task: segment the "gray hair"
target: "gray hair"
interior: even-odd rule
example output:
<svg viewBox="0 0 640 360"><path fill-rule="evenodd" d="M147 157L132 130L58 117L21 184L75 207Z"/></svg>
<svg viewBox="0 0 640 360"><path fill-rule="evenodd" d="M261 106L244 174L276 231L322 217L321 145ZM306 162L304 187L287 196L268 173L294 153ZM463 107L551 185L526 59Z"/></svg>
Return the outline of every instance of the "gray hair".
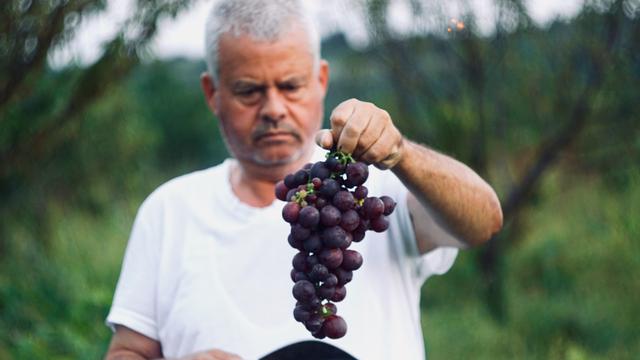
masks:
<svg viewBox="0 0 640 360"><path fill-rule="evenodd" d="M320 56L320 37L314 22L311 18L308 10L302 1L298 0L219 0L209 14L206 24L205 43L207 68L214 81L218 81L218 60L219 50L218 46L220 37L226 33L236 36L247 35L258 41L276 41L283 35L290 31L293 25L299 25L309 38L309 44L314 60L314 72L318 67Z"/></svg>

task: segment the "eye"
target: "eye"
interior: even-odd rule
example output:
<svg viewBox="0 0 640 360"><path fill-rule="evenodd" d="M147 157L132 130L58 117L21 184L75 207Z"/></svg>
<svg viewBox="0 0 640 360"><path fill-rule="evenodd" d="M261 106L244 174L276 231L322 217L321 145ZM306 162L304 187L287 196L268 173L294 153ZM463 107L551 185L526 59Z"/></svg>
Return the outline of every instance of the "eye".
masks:
<svg viewBox="0 0 640 360"><path fill-rule="evenodd" d="M234 91L234 95L239 98L242 102L247 103L251 103L257 101L260 97L262 93L263 89L260 87L255 87L243 87L239 88Z"/></svg>

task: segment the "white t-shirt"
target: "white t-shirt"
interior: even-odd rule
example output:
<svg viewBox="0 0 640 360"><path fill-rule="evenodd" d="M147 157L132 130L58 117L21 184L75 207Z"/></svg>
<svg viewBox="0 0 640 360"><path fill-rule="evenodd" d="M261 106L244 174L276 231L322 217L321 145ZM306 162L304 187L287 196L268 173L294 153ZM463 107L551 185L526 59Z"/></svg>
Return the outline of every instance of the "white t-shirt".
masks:
<svg viewBox="0 0 640 360"><path fill-rule="evenodd" d="M107 318L107 325L121 324L160 342L165 357L177 357L213 348L235 353L246 359L257 359L288 344L314 339L302 324L295 322L292 313L295 301L291 293L293 283L290 278L291 260L296 251L288 245L287 238L290 228L281 218L282 201L277 200L265 208L253 208L239 201L233 193L229 181L230 166L234 160L229 159L220 165L173 179L156 190L143 203L136 218L126 251L111 310ZM366 184L370 195L389 195L399 203L390 218L390 230L381 234L369 230L364 240L350 246L362 254L364 263L347 286L347 298L335 305L349 327L346 336L338 340L323 339L360 359L423 359L425 355L419 309L420 287L429 276L446 272L452 265L457 254L456 248L438 248L423 256L419 256L406 203L407 190L392 173L370 167L370 177Z"/></svg>

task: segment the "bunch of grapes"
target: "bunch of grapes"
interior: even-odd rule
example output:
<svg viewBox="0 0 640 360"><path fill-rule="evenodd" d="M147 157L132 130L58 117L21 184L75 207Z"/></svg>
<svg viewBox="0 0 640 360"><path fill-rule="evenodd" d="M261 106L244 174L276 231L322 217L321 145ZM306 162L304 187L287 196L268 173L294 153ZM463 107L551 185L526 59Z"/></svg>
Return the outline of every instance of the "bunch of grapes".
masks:
<svg viewBox="0 0 640 360"><path fill-rule="evenodd" d="M297 301L293 314L296 321L300 322L317 338L329 337L335 339L344 336L347 330L346 322L338 315L335 303L343 300L346 295L345 285L352 280L353 272L362 266L363 259L360 253L349 248L352 243L362 241L367 230L382 232L390 226L387 217L394 210L396 203L389 196L368 197L368 189L363 185L368 177L368 166L364 163L354 161L351 155L337 151L328 153L326 160L308 164L296 172L288 175L275 186L276 198L287 202L282 211L283 219L292 225L288 241L291 246L299 251L293 258L291 276L294 283L292 294Z"/></svg>

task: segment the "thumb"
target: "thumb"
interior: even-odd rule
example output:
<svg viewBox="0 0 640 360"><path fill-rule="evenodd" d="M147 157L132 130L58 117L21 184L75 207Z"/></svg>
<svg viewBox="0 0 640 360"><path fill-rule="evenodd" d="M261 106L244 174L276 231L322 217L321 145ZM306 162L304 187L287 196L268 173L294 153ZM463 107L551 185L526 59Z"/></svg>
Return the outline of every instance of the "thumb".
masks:
<svg viewBox="0 0 640 360"><path fill-rule="evenodd" d="M330 130L326 129L321 129L316 133L315 140L316 144L323 148L327 150L331 149L333 145L333 136Z"/></svg>

